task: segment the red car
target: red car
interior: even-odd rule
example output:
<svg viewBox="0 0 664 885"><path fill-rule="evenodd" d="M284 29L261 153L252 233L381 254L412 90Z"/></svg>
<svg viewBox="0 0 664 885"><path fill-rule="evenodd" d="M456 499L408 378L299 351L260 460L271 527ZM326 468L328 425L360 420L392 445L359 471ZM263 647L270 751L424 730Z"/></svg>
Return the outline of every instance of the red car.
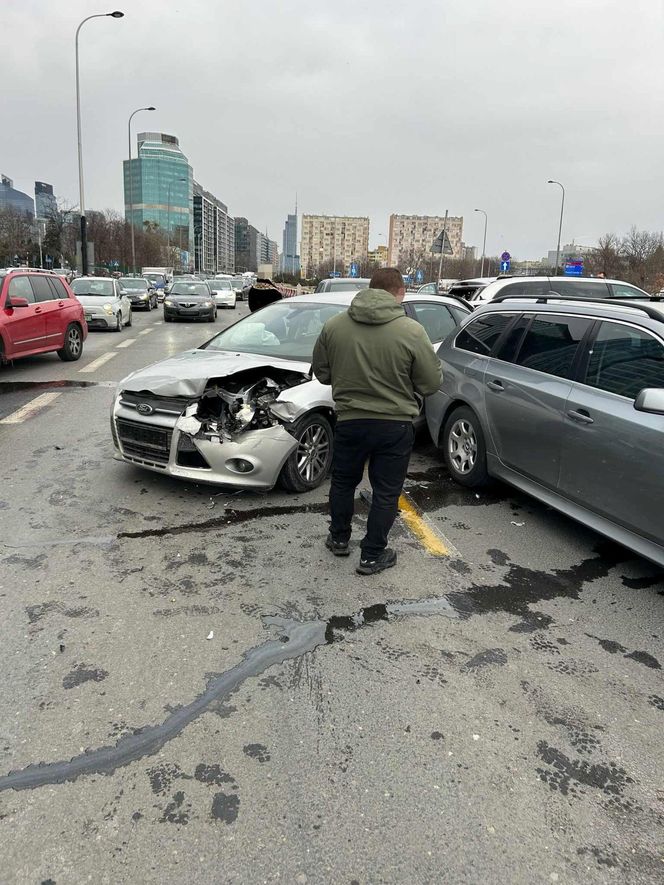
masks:
<svg viewBox="0 0 664 885"><path fill-rule="evenodd" d="M83 308L64 279L55 274L38 270L18 268L0 271L0 363L5 363L24 356L55 351L63 361L74 361L80 358L88 331Z"/></svg>

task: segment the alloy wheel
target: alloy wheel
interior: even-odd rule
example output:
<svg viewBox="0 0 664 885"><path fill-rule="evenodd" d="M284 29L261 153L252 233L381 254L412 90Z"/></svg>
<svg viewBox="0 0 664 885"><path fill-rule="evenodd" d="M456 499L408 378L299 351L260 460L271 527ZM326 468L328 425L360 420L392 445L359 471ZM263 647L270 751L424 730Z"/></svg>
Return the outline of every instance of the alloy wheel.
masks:
<svg viewBox="0 0 664 885"><path fill-rule="evenodd" d="M308 483L317 481L325 472L328 460L330 447L330 440L326 429L318 424L311 424L305 430L300 438L296 456L298 473L302 479Z"/></svg>
<svg viewBox="0 0 664 885"><path fill-rule="evenodd" d="M81 336L79 330L73 326L67 333L67 346L71 355L74 357L78 357L81 352Z"/></svg>
<svg viewBox="0 0 664 885"><path fill-rule="evenodd" d="M448 451L451 464L458 473L463 475L470 473L476 464L478 452L478 445L476 435L472 425L467 419L459 419L453 425L448 436Z"/></svg>

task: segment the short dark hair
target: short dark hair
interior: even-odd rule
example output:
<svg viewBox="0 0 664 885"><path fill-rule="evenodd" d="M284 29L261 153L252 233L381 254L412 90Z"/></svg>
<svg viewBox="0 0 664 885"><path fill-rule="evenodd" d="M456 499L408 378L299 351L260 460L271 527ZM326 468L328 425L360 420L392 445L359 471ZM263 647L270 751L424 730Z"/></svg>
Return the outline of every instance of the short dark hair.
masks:
<svg viewBox="0 0 664 885"><path fill-rule="evenodd" d="M397 295L401 289L405 286L402 274L397 268L387 267L389 268L381 268L377 270L372 274L369 285L373 289L381 289L389 292L394 295Z"/></svg>

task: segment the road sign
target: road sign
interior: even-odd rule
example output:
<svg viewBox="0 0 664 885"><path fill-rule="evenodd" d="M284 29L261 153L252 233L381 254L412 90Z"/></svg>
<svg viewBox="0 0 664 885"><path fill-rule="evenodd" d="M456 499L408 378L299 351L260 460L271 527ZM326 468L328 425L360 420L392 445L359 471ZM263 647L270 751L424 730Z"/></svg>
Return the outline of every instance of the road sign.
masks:
<svg viewBox="0 0 664 885"><path fill-rule="evenodd" d="M501 273L505 273L509 272L511 264L511 261L508 259L502 259L501 262L500 269ZM505 254L509 254L507 253L502 253Z"/></svg>
<svg viewBox="0 0 664 885"><path fill-rule="evenodd" d="M445 242L444 255L452 255L453 251L448 233L445 231L441 231L432 244L431 251L434 254L441 254L443 242L443 233L444 235Z"/></svg>
<svg viewBox="0 0 664 885"><path fill-rule="evenodd" d="M564 266L564 275L569 276L582 276L584 268L583 258L578 260L571 260L566 262Z"/></svg>
<svg viewBox="0 0 664 885"><path fill-rule="evenodd" d="M413 278L409 273L408 275L404 275L403 279L406 284L412 284L413 280Z"/></svg>
<svg viewBox="0 0 664 885"><path fill-rule="evenodd" d="M352 277L358 277L359 275L359 268L357 263L353 261L350 265L349 274Z"/></svg>
<svg viewBox="0 0 664 885"><path fill-rule="evenodd" d="M337 271L332 271L328 274L330 278L340 278L341 276L341 272Z"/></svg>
<svg viewBox="0 0 664 885"><path fill-rule="evenodd" d="M421 269L417 269L415 275L415 279L416 283L420 284L423 283L424 275L423 271Z"/></svg>
<svg viewBox="0 0 664 885"><path fill-rule="evenodd" d="M505 251L501 254L501 260L502 262L506 262L509 264L511 260L511 256L509 252Z"/></svg>

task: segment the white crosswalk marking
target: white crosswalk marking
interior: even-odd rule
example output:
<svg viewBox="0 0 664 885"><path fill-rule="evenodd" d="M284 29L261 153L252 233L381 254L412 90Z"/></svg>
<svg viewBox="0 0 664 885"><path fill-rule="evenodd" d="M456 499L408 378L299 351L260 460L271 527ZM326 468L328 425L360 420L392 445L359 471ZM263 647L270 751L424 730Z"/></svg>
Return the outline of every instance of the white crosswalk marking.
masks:
<svg viewBox="0 0 664 885"><path fill-rule="evenodd" d="M126 348L130 346L135 343L138 339L134 338L132 339L128 339L124 341L117 345L116 344L116 349L121 349Z"/></svg>
<svg viewBox="0 0 664 885"><path fill-rule="evenodd" d="M20 408L6 417L0 420L0 424L19 424L32 417L60 396L60 392L50 392L42 394Z"/></svg>
<svg viewBox="0 0 664 885"><path fill-rule="evenodd" d="M154 331L152 328L147 328L149 329L145 329L139 332L139 335L145 335L149 334Z"/></svg>
<svg viewBox="0 0 664 885"><path fill-rule="evenodd" d="M104 354L83 368L78 371L81 373L91 373L95 371L110 360L117 356L117 352L109 352Z"/></svg>

